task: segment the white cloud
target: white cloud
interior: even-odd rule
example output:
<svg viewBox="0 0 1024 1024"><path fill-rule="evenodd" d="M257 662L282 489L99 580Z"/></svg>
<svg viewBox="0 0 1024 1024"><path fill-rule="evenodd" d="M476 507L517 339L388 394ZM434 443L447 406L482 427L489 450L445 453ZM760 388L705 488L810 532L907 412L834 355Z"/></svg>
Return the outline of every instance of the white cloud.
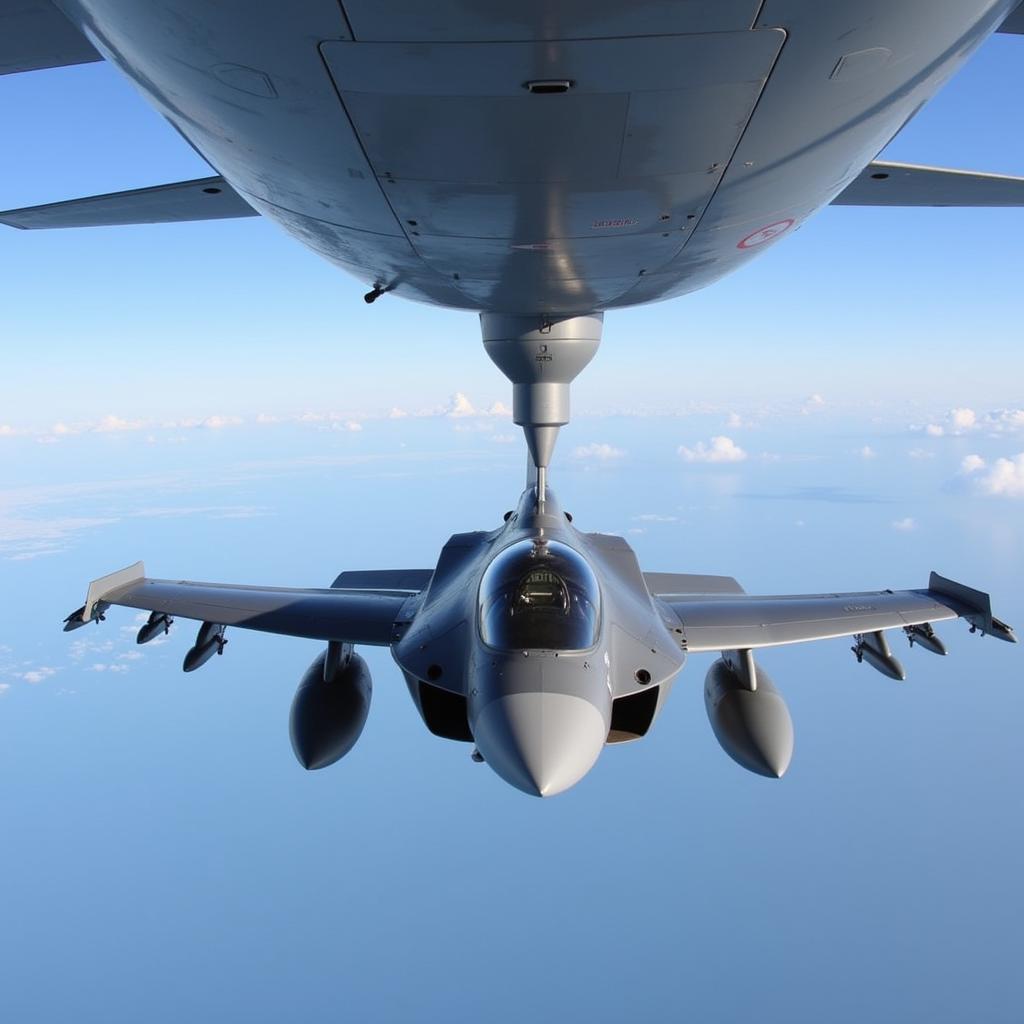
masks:
<svg viewBox="0 0 1024 1024"><path fill-rule="evenodd" d="M877 454L870 445L866 445L859 449L858 453L860 457L867 460L875 458Z"/></svg>
<svg viewBox="0 0 1024 1024"><path fill-rule="evenodd" d="M609 461L622 458L627 453L623 450L607 443L592 442L586 445L577 446L572 452L572 456L577 459L592 459L602 461Z"/></svg>
<svg viewBox="0 0 1024 1024"><path fill-rule="evenodd" d="M332 424L332 429L336 431L355 432L362 432L363 426L359 421L349 419L342 422L336 422Z"/></svg>
<svg viewBox="0 0 1024 1024"><path fill-rule="evenodd" d="M893 521L891 524L892 528L898 531L907 532L916 529L917 523L912 517L906 517L901 519Z"/></svg>
<svg viewBox="0 0 1024 1024"><path fill-rule="evenodd" d="M983 424L997 433L1006 433L1024 431L1024 409L1003 409L987 413Z"/></svg>
<svg viewBox="0 0 1024 1024"><path fill-rule="evenodd" d="M949 416L954 432L958 433L973 430L977 424L977 417L974 411L969 408L963 407L951 409Z"/></svg>
<svg viewBox="0 0 1024 1024"><path fill-rule="evenodd" d="M109 639L101 639L79 638L71 642L68 655L74 660L79 661L87 655L112 651L114 647L113 641ZM148 615L143 612L143 620L147 619ZM129 630L134 633L134 629Z"/></svg>
<svg viewBox="0 0 1024 1024"><path fill-rule="evenodd" d="M727 419L726 424L727 428L732 429L739 429L744 428L745 424L741 416L735 412L730 412Z"/></svg>
<svg viewBox="0 0 1024 1024"><path fill-rule="evenodd" d="M710 439L710 445L700 441L692 449L686 446L679 446L678 453L684 461L692 462L722 463L744 461L747 457L747 453L730 438L725 436L715 436Z"/></svg>
<svg viewBox="0 0 1024 1024"><path fill-rule="evenodd" d="M398 407L392 407L387 415L389 419L400 419L407 418L410 414L405 410Z"/></svg>
<svg viewBox="0 0 1024 1024"><path fill-rule="evenodd" d="M500 401L493 402L486 410L477 408L464 392L456 392L449 399L447 404L440 410L435 409L424 413L421 415L440 415L447 418L457 419L475 417L488 417L503 418L512 416L511 410Z"/></svg>
<svg viewBox="0 0 1024 1024"><path fill-rule="evenodd" d="M41 666L20 674L20 678L31 684L37 684L42 682L56 674L56 669L49 666Z"/></svg>
<svg viewBox="0 0 1024 1024"><path fill-rule="evenodd" d="M199 428L210 429L221 429L227 427L239 425L243 423L242 418L235 416L215 414L207 417L201 420L196 424Z"/></svg>
<svg viewBox="0 0 1024 1024"><path fill-rule="evenodd" d="M460 418L478 415L478 414L472 403L464 393L460 392L456 392L449 400L448 404L444 411L443 415L450 418Z"/></svg>
<svg viewBox="0 0 1024 1024"><path fill-rule="evenodd" d="M13 437L18 436L24 432L6 424L0 424L0 437Z"/></svg>
<svg viewBox="0 0 1024 1024"><path fill-rule="evenodd" d="M918 448L914 448L907 452L908 457L919 460L924 459L930 459L935 457L935 453L926 449Z"/></svg>
<svg viewBox="0 0 1024 1024"><path fill-rule="evenodd" d="M826 403L824 397L818 393L814 393L806 399L801 410L802 414L807 414L813 411L819 410L824 407Z"/></svg>
<svg viewBox="0 0 1024 1024"><path fill-rule="evenodd" d="M960 470L962 474L971 474L979 471L985 467L985 461L980 455L974 454L970 454L961 461Z"/></svg>
<svg viewBox="0 0 1024 1024"><path fill-rule="evenodd" d="M10 688L10 683L0 683L0 696L6 693Z"/></svg>
<svg viewBox="0 0 1024 1024"><path fill-rule="evenodd" d="M980 414L964 406L949 410L940 423L930 423L923 430L931 437L956 437L972 433L978 430L986 430L994 434L1010 434L1024 431L1024 409L996 409L984 414ZM913 430L921 430L921 427L912 427Z"/></svg>
<svg viewBox="0 0 1024 1024"><path fill-rule="evenodd" d="M490 435L490 440L496 443L505 444L510 444L515 443L518 439L516 435L512 434L507 434L499 433Z"/></svg>
<svg viewBox="0 0 1024 1024"><path fill-rule="evenodd" d="M975 481L976 489L986 495L1003 497L1024 498L1024 451L1010 458L1000 458L994 461L986 473Z"/></svg>
<svg viewBox="0 0 1024 1024"><path fill-rule="evenodd" d="M91 429L96 432L103 433L127 431L132 431L142 429L146 424L140 420L127 420L109 413L96 423Z"/></svg>

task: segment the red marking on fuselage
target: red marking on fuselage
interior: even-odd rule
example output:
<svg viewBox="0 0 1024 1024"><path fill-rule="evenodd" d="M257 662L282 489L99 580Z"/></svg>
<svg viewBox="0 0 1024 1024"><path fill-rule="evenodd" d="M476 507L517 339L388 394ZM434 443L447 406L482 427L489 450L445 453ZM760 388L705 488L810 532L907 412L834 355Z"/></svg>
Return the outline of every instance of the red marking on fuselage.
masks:
<svg viewBox="0 0 1024 1024"><path fill-rule="evenodd" d="M787 218L772 223L750 234L737 243L737 249L748 249L757 247L774 239L790 228L795 222L794 218Z"/></svg>

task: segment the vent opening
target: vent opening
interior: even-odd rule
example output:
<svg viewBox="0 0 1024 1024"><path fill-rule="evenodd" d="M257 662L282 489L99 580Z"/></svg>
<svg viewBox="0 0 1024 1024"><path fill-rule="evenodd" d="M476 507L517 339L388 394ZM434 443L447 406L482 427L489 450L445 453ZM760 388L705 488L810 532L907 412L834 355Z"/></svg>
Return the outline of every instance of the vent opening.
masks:
<svg viewBox="0 0 1024 1024"><path fill-rule="evenodd" d="M524 82L524 88L531 93L536 94L559 94L568 92L575 84L570 80L537 80Z"/></svg>
<svg viewBox="0 0 1024 1024"><path fill-rule="evenodd" d="M473 740L468 721L466 697L420 681L419 688L420 708L425 723L430 732L443 738L468 742Z"/></svg>
<svg viewBox="0 0 1024 1024"><path fill-rule="evenodd" d="M657 708L659 687L656 686L613 700L610 729L607 740L609 744L634 740L646 735L653 721Z"/></svg>

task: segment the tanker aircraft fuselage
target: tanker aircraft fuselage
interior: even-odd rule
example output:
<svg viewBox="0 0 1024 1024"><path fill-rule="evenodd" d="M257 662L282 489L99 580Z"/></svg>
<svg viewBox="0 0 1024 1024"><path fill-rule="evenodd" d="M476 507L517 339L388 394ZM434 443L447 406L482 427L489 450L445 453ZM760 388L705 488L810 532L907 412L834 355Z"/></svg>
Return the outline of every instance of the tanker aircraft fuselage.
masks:
<svg viewBox="0 0 1024 1024"><path fill-rule="evenodd" d="M844 191L905 123L1004 19L1017 0L525 0L467 4L457 0L307 0L254 4L246 0L56 0L102 55L118 66L243 199L317 252L378 289L455 309L550 316L589 313L677 296L701 287L740 267Z"/></svg>

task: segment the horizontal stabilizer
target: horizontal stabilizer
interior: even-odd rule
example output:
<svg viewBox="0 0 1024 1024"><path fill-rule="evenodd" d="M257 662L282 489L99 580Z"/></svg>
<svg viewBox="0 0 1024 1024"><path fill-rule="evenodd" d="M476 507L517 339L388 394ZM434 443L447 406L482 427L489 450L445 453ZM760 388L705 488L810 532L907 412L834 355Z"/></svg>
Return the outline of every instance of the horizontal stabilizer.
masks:
<svg viewBox="0 0 1024 1024"><path fill-rule="evenodd" d="M678 595L709 594L743 594L744 590L733 577L673 573L643 572L644 579L651 594L657 597L670 597Z"/></svg>
<svg viewBox="0 0 1024 1024"><path fill-rule="evenodd" d="M259 216L222 177L216 176L207 178L126 191L1 212L0 223L20 229L38 229L107 226L180 222Z"/></svg>
<svg viewBox="0 0 1024 1024"><path fill-rule="evenodd" d="M875 161L869 164L855 180L832 201L832 205L906 207L1008 207L1024 206L1024 177L1011 176L888 162Z"/></svg>
<svg viewBox="0 0 1024 1024"><path fill-rule="evenodd" d="M331 587L352 590L366 589L381 592L402 592L416 595L427 588L433 576L433 569L402 569L400 570L351 570L342 572L335 580Z"/></svg>
<svg viewBox="0 0 1024 1024"><path fill-rule="evenodd" d="M0 75L100 61L102 57L81 33L50 0L0 0Z"/></svg>

